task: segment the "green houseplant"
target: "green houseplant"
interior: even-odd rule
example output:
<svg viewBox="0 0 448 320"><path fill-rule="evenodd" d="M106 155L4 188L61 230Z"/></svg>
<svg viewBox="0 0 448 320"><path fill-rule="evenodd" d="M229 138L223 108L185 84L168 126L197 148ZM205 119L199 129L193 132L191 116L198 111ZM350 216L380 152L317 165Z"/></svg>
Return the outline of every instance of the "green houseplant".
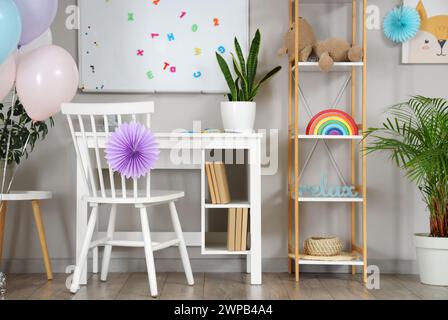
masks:
<svg viewBox="0 0 448 320"><path fill-rule="evenodd" d="M236 76L234 77L229 66L222 54L216 53L216 57L219 65L230 91L228 95L228 102L221 103L221 112L225 129L229 131L252 131L255 122L256 104L254 100L259 91L260 87L281 70L281 66L278 66L257 80L258 58L261 45L261 32L257 30L250 46L248 57L245 58L239 42L237 38L234 39L234 47L236 54L231 53L233 69Z"/></svg>
<svg viewBox="0 0 448 320"><path fill-rule="evenodd" d="M418 187L428 208L430 215L430 234L416 234L414 237L422 282L429 284L442 285L448 285L448 100L440 98L436 99L419 96L415 96L408 101L392 107L389 111L389 116L380 128L370 128L365 135L374 139L366 148L367 153L382 151L390 152L391 157L394 161Z"/></svg>
<svg viewBox="0 0 448 320"><path fill-rule="evenodd" d="M8 107L0 102L0 141L1 145L0 156L1 171L0 176L0 185L2 184L3 178L3 170L6 161L7 163L7 170L5 173L5 185L8 186L12 178L14 165L19 165L23 157L27 158L30 152L34 150L35 145L38 140L43 140L48 133L48 125L44 122L34 122L27 114L19 99L15 99L14 106L12 104ZM54 125L53 119L50 118L49 123L51 127ZM9 143L9 150L7 151L8 141Z"/></svg>

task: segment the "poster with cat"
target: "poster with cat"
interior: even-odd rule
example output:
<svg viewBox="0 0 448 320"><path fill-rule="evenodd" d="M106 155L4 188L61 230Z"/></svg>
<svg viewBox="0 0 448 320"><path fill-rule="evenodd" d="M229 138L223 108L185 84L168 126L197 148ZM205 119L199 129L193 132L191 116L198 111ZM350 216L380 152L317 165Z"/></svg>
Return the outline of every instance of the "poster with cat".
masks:
<svg viewBox="0 0 448 320"><path fill-rule="evenodd" d="M415 38L403 44L402 53L402 62L408 64L448 64L448 0L404 0L404 5L410 6L416 8L421 18L421 28Z"/></svg>

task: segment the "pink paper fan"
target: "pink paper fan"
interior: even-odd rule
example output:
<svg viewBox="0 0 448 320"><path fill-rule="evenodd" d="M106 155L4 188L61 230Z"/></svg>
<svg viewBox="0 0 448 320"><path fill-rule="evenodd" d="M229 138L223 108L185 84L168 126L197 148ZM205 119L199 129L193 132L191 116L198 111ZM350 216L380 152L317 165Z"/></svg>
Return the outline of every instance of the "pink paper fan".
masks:
<svg viewBox="0 0 448 320"><path fill-rule="evenodd" d="M108 163L113 170L128 178L139 178L150 172L154 167L159 158L160 151L158 142L151 131L146 128L141 124L132 122L134 123L125 123L118 127L115 132L111 135L106 144L106 158Z"/></svg>

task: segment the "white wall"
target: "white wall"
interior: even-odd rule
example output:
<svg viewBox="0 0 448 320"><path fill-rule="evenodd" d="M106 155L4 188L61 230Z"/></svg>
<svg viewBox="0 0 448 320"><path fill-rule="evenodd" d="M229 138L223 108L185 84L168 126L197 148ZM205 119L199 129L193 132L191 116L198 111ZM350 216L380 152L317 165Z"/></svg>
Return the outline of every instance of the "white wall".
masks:
<svg viewBox="0 0 448 320"><path fill-rule="evenodd" d="M257 99L258 104L257 127L269 129L280 129L279 170L276 175L263 177L262 205L263 239L263 254L267 270L286 271L287 233L287 200L286 196L287 178L287 59L277 57L276 52L283 42L282 35L288 28L288 0L251 0L251 33L259 27L263 36L260 70L265 70L277 64L283 65L284 69L270 84L263 89ZM415 272L412 233L428 231L427 217L418 192L383 155L373 155L368 158L368 243L369 261L380 265L384 271ZM15 189L35 189L50 190L54 192L54 199L43 204L43 210L50 252L53 259L56 271L62 271L65 265L73 261L75 250L75 156L65 120L60 114L55 117L56 125L45 142L40 143L28 160L23 163L17 178ZM385 108L416 94L431 96L446 97L446 66L400 65L401 50L399 46L393 45L385 39L379 30L369 30L368 38L368 126L377 126L381 124ZM196 95L174 94L150 95L112 95L80 94L74 99L78 102L89 102L155 100L156 112L153 124L156 131L168 131L180 127L191 128L193 120L201 120L204 127L220 127L219 103L223 98L218 95ZM17 271L42 271L38 239L35 232L29 205L9 206L5 251L6 270ZM310 205L302 215L302 236L308 236L323 233L340 235L345 241L349 230L348 208L343 205L335 209L327 206ZM199 226L199 192L192 192L199 183L199 175L193 172L161 172L156 174L156 184L187 189L187 197L179 204L185 231L197 230ZM329 75L327 80L319 74L305 76L304 90L315 110L330 105L343 79L341 75ZM75 0L60 1L59 14L53 26L54 43L68 49L76 58L77 46L77 31L65 29L65 8ZM335 7L324 8L332 19L314 16L318 9L307 6L304 11L315 25L319 36L328 37L339 20L333 14L348 15L347 9ZM243 264L239 261L222 261L215 259L205 262L197 249L190 249L194 269L223 270L238 270ZM124 267L134 270L143 268L143 252L137 251L116 253L115 258L126 257L136 258L127 262L116 263L115 268ZM177 259L177 252L169 251L158 256L160 268L170 270L174 264L168 258ZM378 1L368 1L381 8L381 17L399 1ZM126 230L133 229L136 216L126 215L120 218L120 226ZM307 179L317 181L325 169L317 168L307 173ZM163 229L167 228L164 218L156 218L156 222ZM345 149L336 145L338 157ZM341 27L340 34L345 36L347 29ZM325 170L330 170L327 164Z"/></svg>

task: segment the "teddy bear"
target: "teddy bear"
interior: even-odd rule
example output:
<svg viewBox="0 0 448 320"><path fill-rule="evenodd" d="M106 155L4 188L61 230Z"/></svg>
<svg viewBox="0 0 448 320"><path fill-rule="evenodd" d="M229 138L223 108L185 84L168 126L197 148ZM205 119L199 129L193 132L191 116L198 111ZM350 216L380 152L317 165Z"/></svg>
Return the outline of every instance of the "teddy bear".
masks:
<svg viewBox="0 0 448 320"><path fill-rule="evenodd" d="M322 41L317 41L313 29L309 22L304 18L300 16L299 23L299 61L304 62L318 60L320 69L324 72L330 72L335 62L357 62L361 61L363 57L363 53L361 47L353 46L348 42L340 38L333 37ZM288 54L291 62L294 58L295 41L295 25L286 35L285 40L285 47L279 50L279 54Z"/></svg>
<svg viewBox="0 0 448 320"><path fill-rule="evenodd" d="M299 61L307 61L313 52L313 48L317 41L312 27L305 18L299 17L299 30L302 30L299 34ZM285 36L285 46L279 50L278 55L288 54L290 61L294 61L295 41L295 25L288 31L288 32Z"/></svg>
<svg viewBox="0 0 448 320"><path fill-rule="evenodd" d="M345 40L338 38L332 38L322 41L318 41L313 47L313 51L319 59L319 66L322 71L327 72L331 71L335 62L358 62L362 60L363 56L362 49L359 47L353 46Z"/></svg>

